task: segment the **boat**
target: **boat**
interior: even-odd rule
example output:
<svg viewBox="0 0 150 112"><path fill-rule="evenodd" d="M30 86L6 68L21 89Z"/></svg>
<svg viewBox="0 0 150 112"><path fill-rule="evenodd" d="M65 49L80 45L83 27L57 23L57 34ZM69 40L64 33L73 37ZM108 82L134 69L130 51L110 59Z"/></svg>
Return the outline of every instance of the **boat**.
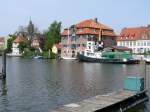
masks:
<svg viewBox="0 0 150 112"><path fill-rule="evenodd" d="M62 57L62 59L67 60L77 60L77 58L75 57Z"/></svg>
<svg viewBox="0 0 150 112"><path fill-rule="evenodd" d="M144 57L143 60L147 63L145 64L150 64L150 58L148 57Z"/></svg>
<svg viewBox="0 0 150 112"><path fill-rule="evenodd" d="M91 41L87 41L87 47L84 52L84 54L79 54L78 57L79 61L82 62L86 62L101 63L107 63L122 64L138 64L139 62L139 60L133 58L131 53L130 52L122 51L118 51L116 50L112 47L105 48L102 50L97 50L96 45L95 47L95 42Z"/></svg>
<svg viewBox="0 0 150 112"><path fill-rule="evenodd" d="M43 57L41 56L36 56L32 58L36 59L43 59Z"/></svg>

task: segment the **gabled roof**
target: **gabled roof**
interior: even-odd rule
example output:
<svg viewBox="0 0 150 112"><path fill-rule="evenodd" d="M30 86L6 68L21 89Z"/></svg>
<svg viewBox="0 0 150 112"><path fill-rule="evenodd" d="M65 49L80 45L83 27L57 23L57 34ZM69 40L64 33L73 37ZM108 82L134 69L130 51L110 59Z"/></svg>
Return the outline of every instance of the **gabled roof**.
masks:
<svg viewBox="0 0 150 112"><path fill-rule="evenodd" d="M21 35L18 35L14 41L16 43L26 42L28 40L26 38Z"/></svg>
<svg viewBox="0 0 150 112"><path fill-rule="evenodd" d="M90 19L86 20L85 20L75 25L76 29L77 29L76 34L79 35L89 34L94 35L100 35L100 31L102 35L112 36L116 36L116 35L113 31L113 29L105 25L100 23L96 20ZM60 34L63 36L67 36L69 34L70 36L70 28L65 28L63 32Z"/></svg>
<svg viewBox="0 0 150 112"><path fill-rule="evenodd" d="M63 32L60 34L63 36L70 35L70 31L69 28L65 28ZM69 31L68 32L68 30L69 30Z"/></svg>
<svg viewBox="0 0 150 112"><path fill-rule="evenodd" d="M148 27L142 27L130 28L126 28L122 29L121 33L117 40L119 41L132 40L137 40L146 39L150 39L150 26L146 26Z"/></svg>
<svg viewBox="0 0 150 112"><path fill-rule="evenodd" d="M81 22L76 25L77 28L93 28L100 29L104 29L113 30L111 28L101 23L100 24L97 20L89 19L87 20L85 20Z"/></svg>

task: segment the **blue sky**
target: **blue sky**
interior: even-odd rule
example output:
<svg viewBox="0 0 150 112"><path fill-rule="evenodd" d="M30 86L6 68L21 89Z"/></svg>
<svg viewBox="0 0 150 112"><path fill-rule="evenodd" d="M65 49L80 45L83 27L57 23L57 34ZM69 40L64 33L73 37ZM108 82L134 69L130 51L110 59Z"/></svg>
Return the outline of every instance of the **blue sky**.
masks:
<svg viewBox="0 0 150 112"><path fill-rule="evenodd" d="M118 33L119 33L122 28L125 27L130 27L143 26L149 24L150 24L150 0L1 0L0 15L0 36L5 36L16 31L21 24L23 26L28 24L30 16L31 16L32 20L37 27L42 31L46 29L50 24L52 22L55 20L62 21L63 28L68 26L69 25L77 23L82 20L86 19L95 18L97 17L99 21L111 27Z"/></svg>

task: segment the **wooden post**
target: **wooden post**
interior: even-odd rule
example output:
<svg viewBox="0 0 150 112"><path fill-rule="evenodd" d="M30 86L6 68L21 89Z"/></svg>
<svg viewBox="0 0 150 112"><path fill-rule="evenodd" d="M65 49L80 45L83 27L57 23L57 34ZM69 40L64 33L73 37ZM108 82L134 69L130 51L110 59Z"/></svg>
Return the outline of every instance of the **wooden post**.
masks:
<svg viewBox="0 0 150 112"><path fill-rule="evenodd" d="M2 78L5 79L6 77L6 51L4 50L2 54Z"/></svg>
<svg viewBox="0 0 150 112"><path fill-rule="evenodd" d="M144 90L148 89L147 88L147 75L146 64L145 60L141 59L141 64L140 62L141 66L141 70L140 68L141 76L145 77L144 78Z"/></svg>

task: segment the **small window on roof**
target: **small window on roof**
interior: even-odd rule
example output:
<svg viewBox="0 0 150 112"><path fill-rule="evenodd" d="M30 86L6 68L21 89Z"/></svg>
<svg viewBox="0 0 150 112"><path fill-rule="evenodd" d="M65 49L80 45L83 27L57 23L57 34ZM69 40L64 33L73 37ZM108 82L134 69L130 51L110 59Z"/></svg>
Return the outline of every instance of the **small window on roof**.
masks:
<svg viewBox="0 0 150 112"><path fill-rule="evenodd" d="M145 31L143 34L142 32L142 39L147 39L148 35Z"/></svg>

